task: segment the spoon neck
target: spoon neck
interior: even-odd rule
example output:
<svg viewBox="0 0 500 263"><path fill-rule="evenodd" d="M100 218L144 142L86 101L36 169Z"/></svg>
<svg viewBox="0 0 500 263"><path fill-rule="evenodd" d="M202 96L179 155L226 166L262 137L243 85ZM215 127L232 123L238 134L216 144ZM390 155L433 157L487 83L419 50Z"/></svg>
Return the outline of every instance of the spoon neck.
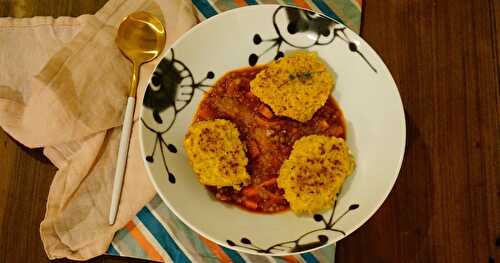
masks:
<svg viewBox="0 0 500 263"><path fill-rule="evenodd" d="M140 65L136 64L138 63L133 63L132 70L132 74L130 83L129 97L136 97L138 83L139 79L139 75L140 71L139 72Z"/></svg>

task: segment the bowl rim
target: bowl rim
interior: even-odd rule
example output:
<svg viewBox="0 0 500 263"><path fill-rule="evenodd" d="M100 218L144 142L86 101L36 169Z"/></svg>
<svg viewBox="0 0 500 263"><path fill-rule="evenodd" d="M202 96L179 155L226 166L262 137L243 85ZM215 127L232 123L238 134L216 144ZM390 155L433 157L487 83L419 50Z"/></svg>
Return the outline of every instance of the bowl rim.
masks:
<svg viewBox="0 0 500 263"><path fill-rule="evenodd" d="M156 182L152 172L146 160L146 154L143 137L145 127L141 120L144 113L144 107L141 100L140 106L139 129L139 134L140 148L142 160L147 172L149 180L151 181L157 193L172 212L178 218L191 229L204 237L217 244L239 252L264 256L287 256L298 255L318 250L327 246L332 245L353 233L368 221L378 211L389 195L394 187L396 181L399 176L405 155L407 130L406 127L406 118L403 103L398 89L391 72L377 52L366 40L346 26L348 31L363 40L368 47L373 50L374 56L382 62L381 66L388 72L388 80L392 82L396 92L398 100L398 107L401 111L401 128L403 132L401 139L399 153L399 158L396 169L394 169L394 173L391 177L390 185L384 193L380 195L382 197L378 203L372 207L367 216L364 217L345 231L345 234L336 239L331 239L323 245L302 251L298 252L280 252L264 253L232 246L213 238L204 231L192 225L189 220L183 217L168 200ZM197 31L204 26L215 23L221 17L240 12L243 9L255 9L254 13L259 11L258 9L273 7L277 8L282 7L286 7L309 11L341 24L345 26L345 24L335 19L313 10L296 6L280 4L259 4L240 7L229 10L219 13L200 22L183 34L169 46L165 48L160 59L164 59L167 55L169 50L180 43L191 34ZM144 89L143 96L146 90ZM149 77L154 73L151 73Z"/></svg>

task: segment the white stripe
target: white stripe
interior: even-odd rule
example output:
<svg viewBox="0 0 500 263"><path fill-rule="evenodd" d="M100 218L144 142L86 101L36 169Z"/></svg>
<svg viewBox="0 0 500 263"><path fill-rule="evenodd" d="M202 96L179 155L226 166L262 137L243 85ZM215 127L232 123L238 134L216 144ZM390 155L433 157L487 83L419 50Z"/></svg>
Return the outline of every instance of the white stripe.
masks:
<svg viewBox="0 0 500 263"><path fill-rule="evenodd" d="M289 6L289 4L284 2L283 0L277 0L280 5L285 5Z"/></svg>
<svg viewBox="0 0 500 263"><path fill-rule="evenodd" d="M139 230L146 238L160 255L163 258L164 262L169 262L173 263L173 260L158 242L156 239L137 217L136 216L133 220L133 221L136 225L136 226Z"/></svg>
<svg viewBox="0 0 500 263"><path fill-rule="evenodd" d="M115 249L120 255L120 256L127 257L131 256L136 254L137 253L133 253L126 242L127 241L119 241L117 242L113 241L113 246ZM127 235L130 235L128 232ZM123 246L123 248L120 247Z"/></svg>
<svg viewBox="0 0 500 263"><path fill-rule="evenodd" d="M259 4L268 4L263 0L254 0ZM274 0L276 1L278 0ZM274 4L273 2L272 4ZM276 4L278 4L277 2Z"/></svg>
<svg viewBox="0 0 500 263"><path fill-rule="evenodd" d="M243 258L245 262L251 262L251 261L244 253L236 252L239 253L242 258Z"/></svg>
<svg viewBox="0 0 500 263"><path fill-rule="evenodd" d="M243 253L239 253L244 260L249 263L261 263L265 262L274 263L276 262L275 259L269 256L256 255L252 254Z"/></svg>
<svg viewBox="0 0 500 263"><path fill-rule="evenodd" d="M269 262L280 263L273 257L269 256L265 256L266 258L266 260L267 258Z"/></svg>
<svg viewBox="0 0 500 263"><path fill-rule="evenodd" d="M351 0L351 1L361 12L362 9L361 5L356 1L355 0Z"/></svg>
<svg viewBox="0 0 500 263"><path fill-rule="evenodd" d="M212 0L207 0L207 2L209 2L213 8L218 12L216 13L221 13L221 12L214 3L214 1Z"/></svg>
<svg viewBox="0 0 500 263"><path fill-rule="evenodd" d="M153 215L160 223L170 235L171 237L178 246L184 253L188 259L189 259L193 262L197 262L194 258L193 256L184 246L173 233L168 225L164 222L163 221L161 216L159 215L158 214L155 209L151 207L149 203L146 205L147 207Z"/></svg>
<svg viewBox="0 0 500 263"><path fill-rule="evenodd" d="M327 259L325 255L323 255L323 254L320 250L316 250L312 252L310 252L319 262L323 262L327 261ZM324 247L323 249L325 249Z"/></svg>
<svg viewBox="0 0 500 263"><path fill-rule="evenodd" d="M253 261L251 259L247 257L245 253L237 252L238 253L239 253L241 257L246 261L244 262L249 262L249 263Z"/></svg>
<svg viewBox="0 0 500 263"><path fill-rule="evenodd" d="M197 15L201 22L202 21L206 19L206 17L202 14L204 13L201 13L197 8L196 11Z"/></svg>
<svg viewBox="0 0 500 263"><path fill-rule="evenodd" d="M116 251L119 255L123 255L123 252L122 254L121 249L119 249L116 243L112 242L111 244Z"/></svg>

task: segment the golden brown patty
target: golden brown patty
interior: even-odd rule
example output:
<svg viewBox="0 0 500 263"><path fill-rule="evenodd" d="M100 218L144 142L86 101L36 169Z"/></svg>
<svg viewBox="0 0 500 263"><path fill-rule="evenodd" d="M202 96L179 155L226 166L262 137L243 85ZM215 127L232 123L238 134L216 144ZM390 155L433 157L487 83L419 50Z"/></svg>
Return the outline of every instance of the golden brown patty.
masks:
<svg viewBox="0 0 500 263"><path fill-rule="evenodd" d="M229 121L220 119L215 120L196 122L190 127L185 139L184 144L193 168L199 179L202 184L213 186L232 186L237 189L249 183L250 177L246 170L246 166L248 161L244 151L244 146L239 138L239 133L236 126Z"/></svg>
<svg viewBox="0 0 500 263"><path fill-rule="evenodd" d="M285 116L303 122L310 120L316 111L324 105L332 90L335 80L328 70L325 64L317 57L316 53L310 52L300 52L288 55L269 64L267 68L260 72L250 84L252 93L259 98L263 102L269 105L276 115Z"/></svg>
<svg viewBox="0 0 500 263"><path fill-rule="evenodd" d="M279 176L277 180L279 186L285 190L285 198L290 204L291 209L296 213L313 213L324 209L331 208L338 193L346 177L352 173L354 166L354 161L344 140L340 138L317 135L313 135L303 137L295 142L293 149L289 157L282 165Z"/></svg>

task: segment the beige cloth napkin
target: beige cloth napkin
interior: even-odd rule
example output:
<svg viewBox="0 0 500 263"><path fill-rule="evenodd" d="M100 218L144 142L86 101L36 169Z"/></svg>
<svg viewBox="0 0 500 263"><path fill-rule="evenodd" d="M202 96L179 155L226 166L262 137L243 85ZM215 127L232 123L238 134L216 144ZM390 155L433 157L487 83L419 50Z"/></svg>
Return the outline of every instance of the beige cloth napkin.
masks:
<svg viewBox="0 0 500 263"><path fill-rule="evenodd" d="M117 230L121 228L154 196L155 192L147 177L139 149L137 121L134 125L119 212L115 225L109 226L107 222L119 137L130 77L131 64L121 55L114 42L116 31L123 17L137 10L145 10L165 19L167 32L167 47L183 33L197 23L189 0L163 0L157 4L151 0L111 0L94 15L83 15L77 18L62 17L55 19L48 17L39 17L24 19L0 18L0 126L14 138L29 147L44 147L44 153L58 168L48 196L46 214L39 230L49 259L65 257L80 260L87 259L104 253ZM141 71L139 97L140 101L150 74L159 60L143 66ZM140 102L135 113L136 121L140 107Z"/></svg>

